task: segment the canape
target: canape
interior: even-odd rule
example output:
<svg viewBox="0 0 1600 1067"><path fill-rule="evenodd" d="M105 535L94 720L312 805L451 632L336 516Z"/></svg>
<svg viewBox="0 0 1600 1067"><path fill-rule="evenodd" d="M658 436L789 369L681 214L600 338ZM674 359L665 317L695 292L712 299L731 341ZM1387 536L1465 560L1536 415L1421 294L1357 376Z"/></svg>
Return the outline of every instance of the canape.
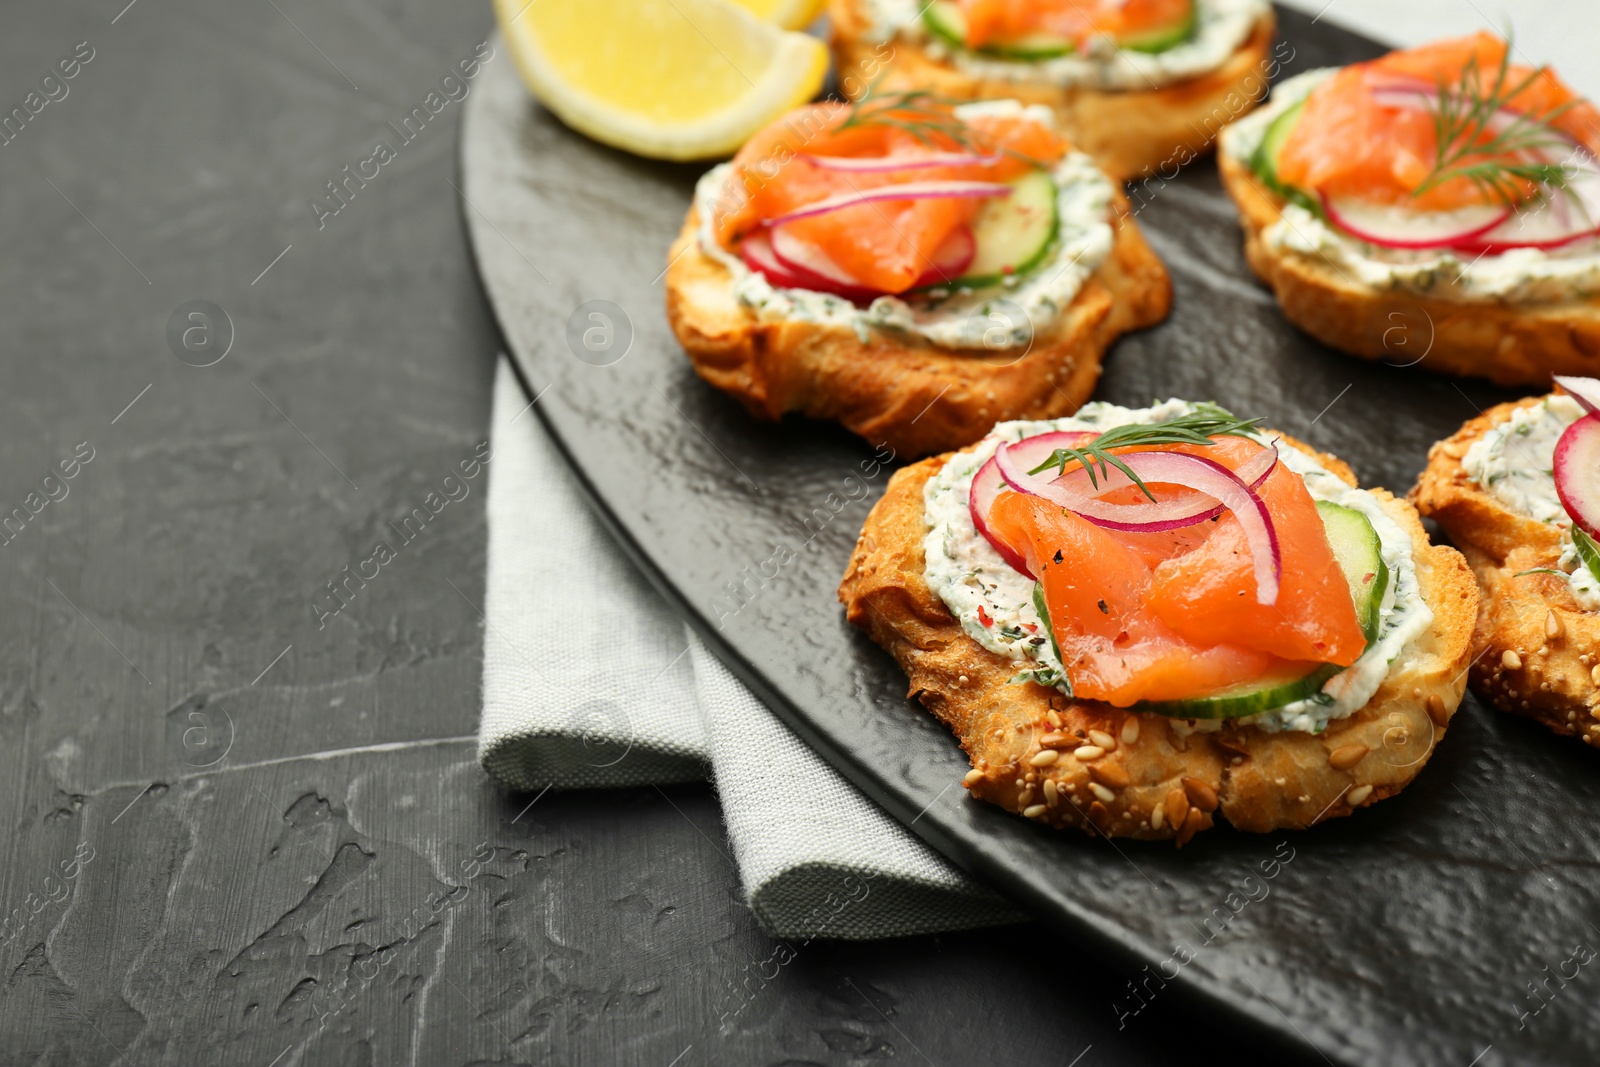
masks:
<svg viewBox="0 0 1600 1067"><path fill-rule="evenodd" d="M1434 518L1467 558L1481 585L1483 598L1476 631L1471 683L1482 698L1499 710L1536 719L1558 733L1600 745L1600 548L1600 416L1600 380L1562 377L1565 391L1497 406L1465 424L1457 434L1435 445L1412 497L1421 514Z"/></svg>
<svg viewBox="0 0 1600 1067"><path fill-rule="evenodd" d="M1600 115L1548 70L1515 65L1506 41L1481 33L1404 51L1350 67L1310 71L1276 86L1269 104L1224 130L1218 153L1225 186L1242 213L1247 257L1254 271L1273 289L1288 319L1318 339L1353 355L1509 383L1546 383L1552 373L1580 374L1593 369L1600 349Z"/></svg>
<svg viewBox="0 0 1600 1067"><path fill-rule="evenodd" d="M1457 550L1431 545L1413 506L1380 489L1361 489L1345 463L1209 405L1173 400L1142 410L1091 402L1073 418L1002 424L975 446L899 470L868 518L839 592L850 619L893 655L910 678L910 693L955 732L973 763L964 781L972 795L1042 823L1114 836L1187 840L1222 817L1245 831L1306 827L1393 795L1414 779L1461 701L1478 593L1471 572Z"/></svg>
<svg viewBox="0 0 1600 1067"><path fill-rule="evenodd" d="M1074 410L1092 393L1104 351L1117 336L1164 319L1170 304L1170 279L1127 212L1121 190L1054 131L1049 110L1005 101L954 106L914 91L880 94L854 104L822 103L797 110L753 138L736 157L703 176L666 271L668 318L699 374L762 417L775 419L790 411L838 421L870 442L914 456L971 443L999 420L1061 416Z"/></svg>
<svg viewBox="0 0 1600 1067"><path fill-rule="evenodd" d="M946 97L964 99L1014 98L1051 107L1068 137L1119 181L1183 163L1208 147L1219 129L1255 105L1277 67L1269 57L1274 29L1273 11L1265 0L1031 0L833 0L829 8L840 84L848 95L858 95L880 81L923 87Z"/></svg>

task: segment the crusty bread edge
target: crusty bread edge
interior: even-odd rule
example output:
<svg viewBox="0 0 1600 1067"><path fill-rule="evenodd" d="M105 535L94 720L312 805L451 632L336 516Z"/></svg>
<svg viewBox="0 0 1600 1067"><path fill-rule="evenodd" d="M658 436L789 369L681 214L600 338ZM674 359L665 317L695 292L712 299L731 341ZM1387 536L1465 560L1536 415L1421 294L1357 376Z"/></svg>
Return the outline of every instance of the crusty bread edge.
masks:
<svg viewBox="0 0 1600 1067"><path fill-rule="evenodd" d="M1578 736L1588 745L1600 745L1600 686L1594 674L1600 661L1600 613L1585 611L1575 600L1565 579L1550 574L1522 572L1556 566L1560 552L1559 530L1512 511L1469 479L1462 463L1472 444L1518 409L1541 403L1542 396L1494 406L1430 449L1428 463L1410 497L1422 514L1433 518L1463 552L1481 584L1482 601L1475 631L1471 684L1480 697L1500 711L1528 717L1565 736Z"/></svg>

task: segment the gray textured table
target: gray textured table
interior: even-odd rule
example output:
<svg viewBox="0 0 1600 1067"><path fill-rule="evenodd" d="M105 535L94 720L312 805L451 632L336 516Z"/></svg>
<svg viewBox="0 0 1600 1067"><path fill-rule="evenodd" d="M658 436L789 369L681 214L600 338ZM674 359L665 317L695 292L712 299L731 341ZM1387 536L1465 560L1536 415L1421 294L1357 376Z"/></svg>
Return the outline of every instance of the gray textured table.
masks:
<svg viewBox="0 0 1600 1067"><path fill-rule="evenodd" d="M858 1063L1147 1064L1237 1042L1159 1000L1120 1033L1110 1004L1127 981L1040 927L873 945L775 945L740 904L714 797L706 788L532 797L503 796L475 766L484 536L481 478L365 584L346 575L484 439L496 336L474 278L453 186L459 108L440 81L489 33L488 5L300 0L222 5L187 0L12 5L0 44L0 105L19 108L0 140L0 515L11 516L0 542L0 1064L169 1064ZM392 160L368 166L378 140L396 148ZM441 107L404 126L435 90Z"/></svg>

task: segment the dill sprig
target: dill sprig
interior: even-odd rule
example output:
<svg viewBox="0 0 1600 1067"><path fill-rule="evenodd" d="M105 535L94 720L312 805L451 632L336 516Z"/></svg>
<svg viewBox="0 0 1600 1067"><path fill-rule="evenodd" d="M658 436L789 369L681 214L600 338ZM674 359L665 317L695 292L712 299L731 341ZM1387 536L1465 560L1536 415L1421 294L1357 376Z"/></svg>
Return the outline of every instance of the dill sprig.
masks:
<svg viewBox="0 0 1600 1067"><path fill-rule="evenodd" d="M1571 535L1575 549L1580 561L1593 577L1600 579L1600 545L1582 529L1574 525L1571 529Z"/></svg>
<svg viewBox="0 0 1600 1067"><path fill-rule="evenodd" d="M995 147L975 138L973 129L953 113L954 107L973 102L940 96L922 89L882 92L875 81L861 97L851 104L847 115L834 132L871 126L882 126L902 130L926 147L944 151L953 147L973 153L995 151L1035 167L1047 167L1046 163L1009 147Z"/></svg>
<svg viewBox="0 0 1600 1067"><path fill-rule="evenodd" d="M1095 465L1099 463L1099 476L1109 476L1109 467L1115 466L1154 502L1154 495L1134 471L1111 450L1119 448L1175 444L1212 445L1216 436L1252 437L1262 418L1240 419L1215 404L1200 403L1189 413L1164 422L1148 424L1128 424L1107 429L1081 448L1056 449L1049 458L1029 472L1036 475L1054 467L1064 474L1069 462L1077 462L1087 471L1092 486L1099 488Z"/></svg>
<svg viewBox="0 0 1600 1067"><path fill-rule="evenodd" d="M876 125L900 129L928 147L948 148L935 139L941 137L964 149L973 149L971 130L952 113L951 109L962 101L945 98L921 89L901 91L880 92L876 82L850 107L848 115L834 132Z"/></svg>
<svg viewBox="0 0 1600 1067"><path fill-rule="evenodd" d="M1420 196L1452 179L1463 178L1511 208L1524 196L1524 182L1533 184L1539 196L1566 189L1568 174L1563 163L1529 157L1553 149L1569 148L1569 140L1553 127L1553 122L1579 102L1576 98L1539 114L1515 112L1513 120L1497 131L1493 128L1501 113L1510 111L1510 103L1547 71L1541 65L1511 85L1510 66L1512 46L1509 40L1491 82L1486 88L1476 53L1467 60L1454 86L1441 77L1434 106L1437 153L1430 173L1411 195Z"/></svg>

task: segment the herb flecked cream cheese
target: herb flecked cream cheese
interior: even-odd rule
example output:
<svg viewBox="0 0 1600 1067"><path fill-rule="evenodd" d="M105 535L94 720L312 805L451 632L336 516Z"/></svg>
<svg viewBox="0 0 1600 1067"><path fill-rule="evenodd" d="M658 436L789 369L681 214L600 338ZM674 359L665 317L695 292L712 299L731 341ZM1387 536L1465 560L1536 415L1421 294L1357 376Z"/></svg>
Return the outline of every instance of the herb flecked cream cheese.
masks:
<svg viewBox="0 0 1600 1067"><path fill-rule="evenodd" d="M953 47L928 33L921 16L929 0L866 0L867 28L862 36L868 42L886 42L897 38L917 44L935 58L948 61L959 70L974 77L1023 84L1073 86L1118 90L1149 90L1204 75L1222 66L1248 38L1269 7L1266 0L1197 0L1195 29L1187 40L1155 54L1118 48L1109 38L1099 38L1084 52L1037 60L1013 60L983 55Z"/></svg>
<svg viewBox="0 0 1600 1067"><path fill-rule="evenodd" d="M1381 291L1398 291L1465 303L1546 304L1593 298L1600 294L1600 239L1584 238L1550 250L1522 248L1482 256L1447 250L1407 250L1376 246L1336 230L1321 217L1299 204L1285 204L1281 218L1262 231L1259 239L1274 251L1319 259L1360 284ZM1220 149L1247 168L1272 121L1337 71L1333 67L1304 72L1275 86L1269 103L1224 128L1219 140Z"/></svg>
<svg viewBox="0 0 1600 1067"><path fill-rule="evenodd" d="M1052 176L1057 188L1058 232L1051 250L1037 267L1000 285L974 290L931 290L926 298L881 296L864 309L839 296L807 290L775 287L717 241L712 224L732 165L720 164L702 176L696 187L700 250L726 267L735 299L765 321L801 321L850 328L866 343L874 329L912 334L940 347L994 350L1028 346L1035 335L1047 331L1111 252L1114 237L1110 209L1116 188L1086 154L1070 153L1056 166ZM1024 107L1013 100L964 105L955 110L958 118L984 113L1022 113ZM1049 109L1036 106L1024 109L1042 123L1054 123ZM1025 320L1018 322L1013 308L1018 309Z"/></svg>
<svg viewBox="0 0 1600 1067"><path fill-rule="evenodd" d="M1013 570L972 524L967 497L973 477L1001 444L1056 430L1104 430L1121 424L1163 422L1193 411L1192 403L1174 399L1145 409L1129 409L1101 402L1088 403L1074 417L1045 421L1016 421L999 424L974 450L956 454L926 485L924 501L927 526L925 581L958 620L964 631L982 646L1046 680L1063 671L1033 602L1034 578ZM1431 629L1434 615L1421 596L1411 538L1369 491L1351 487L1296 448L1280 447L1280 462L1303 478L1310 496L1361 512L1375 528L1391 578L1381 606L1379 634L1354 664L1332 677L1318 695L1252 716L1225 720L1188 720L1198 730L1216 730L1226 721L1271 731L1292 730L1316 733L1364 706L1416 639ZM1257 433L1252 438L1266 445L1271 438ZM993 624L985 627L979 616L980 608Z"/></svg>
<svg viewBox="0 0 1600 1067"><path fill-rule="evenodd" d="M1532 520L1561 528L1561 551L1559 566L1566 576L1575 600L1587 611L1600 610L1600 582L1580 561L1572 537L1572 524L1557 494L1553 474L1553 452L1564 430L1584 415L1582 407L1569 396L1551 395L1535 405L1516 409L1508 420L1489 430L1471 446L1462 462L1467 477L1509 509Z"/></svg>

